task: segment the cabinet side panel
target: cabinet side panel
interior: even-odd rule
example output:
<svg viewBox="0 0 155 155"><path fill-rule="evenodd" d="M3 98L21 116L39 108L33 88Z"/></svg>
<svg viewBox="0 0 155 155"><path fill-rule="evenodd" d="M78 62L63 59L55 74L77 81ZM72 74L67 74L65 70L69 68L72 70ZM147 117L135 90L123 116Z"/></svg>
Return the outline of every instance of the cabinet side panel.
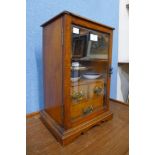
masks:
<svg viewBox="0 0 155 155"><path fill-rule="evenodd" d="M63 114L62 91L62 18L58 18L58 19L54 21L48 25L44 27L43 32L43 48L44 54L43 52L44 64L44 86L45 106L45 110L58 124L62 125L63 121Z"/></svg>

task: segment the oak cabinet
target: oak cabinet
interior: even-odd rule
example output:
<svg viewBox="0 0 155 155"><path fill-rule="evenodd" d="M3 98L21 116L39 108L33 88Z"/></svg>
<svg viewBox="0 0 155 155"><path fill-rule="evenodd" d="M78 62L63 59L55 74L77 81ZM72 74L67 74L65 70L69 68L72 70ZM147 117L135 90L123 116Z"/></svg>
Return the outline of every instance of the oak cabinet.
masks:
<svg viewBox="0 0 155 155"><path fill-rule="evenodd" d="M41 113L41 117L43 121L60 143L64 145L70 143L73 139L93 126L103 121L111 119L113 116L109 109L110 78L111 76L111 68L112 46L113 28L96 22L69 12L64 11L42 25L43 29L43 51L44 73L44 108Z"/></svg>

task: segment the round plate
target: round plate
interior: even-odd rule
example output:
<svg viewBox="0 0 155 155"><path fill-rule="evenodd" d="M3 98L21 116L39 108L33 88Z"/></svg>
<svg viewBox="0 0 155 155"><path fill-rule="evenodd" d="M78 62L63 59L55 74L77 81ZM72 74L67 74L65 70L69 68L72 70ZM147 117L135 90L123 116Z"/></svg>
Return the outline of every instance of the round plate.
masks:
<svg viewBox="0 0 155 155"><path fill-rule="evenodd" d="M100 77L102 75L100 74L95 74L97 75L93 74L95 75L84 74L83 76L88 79L96 79Z"/></svg>

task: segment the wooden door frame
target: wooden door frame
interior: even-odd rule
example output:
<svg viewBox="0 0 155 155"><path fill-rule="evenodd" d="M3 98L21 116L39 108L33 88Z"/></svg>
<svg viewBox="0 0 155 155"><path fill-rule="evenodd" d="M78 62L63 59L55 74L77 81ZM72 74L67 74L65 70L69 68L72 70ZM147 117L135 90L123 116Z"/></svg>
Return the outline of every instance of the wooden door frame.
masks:
<svg viewBox="0 0 155 155"><path fill-rule="evenodd" d="M70 57L72 48L71 45L72 40L71 39L71 26L72 24L97 31L104 33L108 33L110 36L110 44L108 54L108 62L107 81L107 103L108 107L107 110L109 110L109 106L110 88L110 82L111 78L109 75L109 68L111 67L112 57L112 45L113 35L113 31L111 28L100 26L102 25L97 25L94 23L90 21L84 20L80 18L73 16L69 14L64 14L63 19L63 52L63 61L62 61L64 65L63 68L63 96L64 114L64 128L67 129L68 129L92 118L95 116L100 115L104 110L99 111L98 113L96 112L95 114L91 114L88 116L87 116L81 120L75 123L71 122L70 100L69 95L70 97L70 73L71 59Z"/></svg>

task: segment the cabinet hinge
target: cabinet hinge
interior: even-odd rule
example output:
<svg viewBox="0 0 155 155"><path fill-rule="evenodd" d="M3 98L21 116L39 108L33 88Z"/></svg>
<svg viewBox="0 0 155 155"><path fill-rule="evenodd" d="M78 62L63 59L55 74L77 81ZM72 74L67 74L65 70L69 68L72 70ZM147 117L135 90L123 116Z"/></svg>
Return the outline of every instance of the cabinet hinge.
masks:
<svg viewBox="0 0 155 155"><path fill-rule="evenodd" d="M111 65L109 68L109 77L111 77L111 75L113 72L113 67Z"/></svg>

